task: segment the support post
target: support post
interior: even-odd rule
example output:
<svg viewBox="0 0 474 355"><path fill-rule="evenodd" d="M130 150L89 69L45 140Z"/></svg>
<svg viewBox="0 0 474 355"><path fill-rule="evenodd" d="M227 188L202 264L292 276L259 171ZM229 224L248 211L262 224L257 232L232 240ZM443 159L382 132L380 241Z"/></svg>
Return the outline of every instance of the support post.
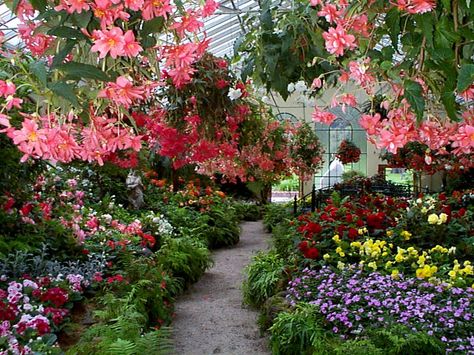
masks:
<svg viewBox="0 0 474 355"><path fill-rule="evenodd" d="M311 195L311 212L314 212L316 208L316 195L315 184L313 183Z"/></svg>
<svg viewBox="0 0 474 355"><path fill-rule="evenodd" d="M293 210L295 217L297 213L297 196L295 195L294 197Z"/></svg>

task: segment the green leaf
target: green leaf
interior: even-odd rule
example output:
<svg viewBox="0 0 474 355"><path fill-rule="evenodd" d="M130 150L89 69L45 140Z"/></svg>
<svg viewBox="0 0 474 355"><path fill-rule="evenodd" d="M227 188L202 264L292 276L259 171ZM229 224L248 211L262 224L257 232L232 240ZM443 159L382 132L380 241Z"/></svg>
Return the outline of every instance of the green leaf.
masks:
<svg viewBox="0 0 474 355"><path fill-rule="evenodd" d="M164 21L163 17L160 16L153 19L149 21L144 22L142 32L142 36L145 37L149 34L156 33L160 33L162 30L164 25Z"/></svg>
<svg viewBox="0 0 474 355"><path fill-rule="evenodd" d="M452 48L455 42L459 41L459 34L454 31L453 24L447 17L442 17L436 25L435 36L435 45L439 47L446 48Z"/></svg>
<svg viewBox="0 0 474 355"><path fill-rule="evenodd" d="M385 22L389 30L389 35L391 39L392 45L394 49L398 51L398 37L400 33L400 14L398 10L394 7L388 12L387 13L385 17Z"/></svg>
<svg viewBox="0 0 474 355"><path fill-rule="evenodd" d="M150 48L156 45L157 42L155 37L151 36L149 36L142 39L141 44L142 45L144 49Z"/></svg>
<svg viewBox="0 0 474 355"><path fill-rule="evenodd" d="M45 64L41 61L35 61L37 62L32 62L29 66L29 70L36 76L41 83L42 85L47 86L47 72Z"/></svg>
<svg viewBox="0 0 474 355"><path fill-rule="evenodd" d="M16 13L18 5L19 5L20 0L13 0L11 7L12 12Z"/></svg>
<svg viewBox="0 0 474 355"><path fill-rule="evenodd" d="M62 38L71 39L87 39L87 36L86 36L80 31L76 29L70 27L64 26L58 26L48 31L48 34L51 35Z"/></svg>
<svg viewBox="0 0 474 355"><path fill-rule="evenodd" d="M416 20L419 24L422 30L422 32L426 39L426 45L429 47L433 47L433 34L434 28L433 13L429 12L422 15L416 16Z"/></svg>
<svg viewBox="0 0 474 355"><path fill-rule="evenodd" d="M421 122L423 116L425 105L425 101L423 95L423 90L420 84L414 81L410 80L406 80L404 83L404 97L407 99L417 116L417 121Z"/></svg>
<svg viewBox="0 0 474 355"><path fill-rule="evenodd" d="M80 13L75 13L71 15L72 22L79 27L84 28L86 28L91 20L92 16L92 12L88 11L83 11Z"/></svg>
<svg viewBox="0 0 474 355"><path fill-rule="evenodd" d="M74 40L68 39L65 44L64 46L54 57L51 68L56 68L57 66L62 64L67 56L72 50L78 41Z"/></svg>
<svg viewBox="0 0 474 355"><path fill-rule="evenodd" d="M457 82L457 90L459 93L465 91L474 81L474 64L463 64L460 69Z"/></svg>
<svg viewBox="0 0 474 355"><path fill-rule="evenodd" d="M95 80L104 81L110 81L109 77L106 73L94 66L87 64L80 63L76 62L70 62L57 66L57 70L58 69L74 77L91 79Z"/></svg>
<svg viewBox="0 0 474 355"><path fill-rule="evenodd" d="M30 4L32 5L34 9L38 10L40 12L44 12L46 9L47 1L45 0L29 0Z"/></svg>
<svg viewBox="0 0 474 355"><path fill-rule="evenodd" d="M441 100L445 108L449 118L452 120L457 121L459 120L457 113L456 106L455 96L453 91L444 91L441 96Z"/></svg>
<svg viewBox="0 0 474 355"><path fill-rule="evenodd" d="M73 89L73 86L62 81L58 81L49 85L49 87L53 93L54 93L64 98L70 102L76 107L80 107L80 105L76 96Z"/></svg>

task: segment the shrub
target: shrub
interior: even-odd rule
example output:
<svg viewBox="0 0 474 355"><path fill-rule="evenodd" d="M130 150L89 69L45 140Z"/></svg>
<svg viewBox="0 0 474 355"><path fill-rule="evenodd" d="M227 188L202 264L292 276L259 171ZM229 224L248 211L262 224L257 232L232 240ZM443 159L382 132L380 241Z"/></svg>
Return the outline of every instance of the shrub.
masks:
<svg viewBox="0 0 474 355"><path fill-rule="evenodd" d="M262 207L257 205L254 203L239 201L240 202L235 202L234 201L233 206L236 212L236 214L239 220L252 221L256 221L262 218Z"/></svg>
<svg viewBox="0 0 474 355"><path fill-rule="evenodd" d="M291 209L289 205L285 204L269 204L265 206L263 218L263 223L266 229L271 233L275 226L291 216Z"/></svg>
<svg viewBox="0 0 474 355"><path fill-rule="evenodd" d="M206 214L208 217L208 225L206 233L209 248L216 248L238 244L240 237L240 230L238 224L238 220L234 209L230 207L224 208L223 205L214 205Z"/></svg>
<svg viewBox="0 0 474 355"><path fill-rule="evenodd" d="M266 300L275 294L278 289L278 284L283 280L284 267L285 263L276 252L271 251L267 253L260 252L252 259L252 263L246 268L247 279L243 283L244 302L254 307L261 307Z"/></svg>
<svg viewBox="0 0 474 355"><path fill-rule="evenodd" d="M200 278L207 268L211 266L212 263L209 251L206 246L202 241L188 237L180 237L176 238L168 237L163 238L163 243L159 251L157 252L158 260L164 269L169 272L175 277L182 281L184 285L196 282Z"/></svg>

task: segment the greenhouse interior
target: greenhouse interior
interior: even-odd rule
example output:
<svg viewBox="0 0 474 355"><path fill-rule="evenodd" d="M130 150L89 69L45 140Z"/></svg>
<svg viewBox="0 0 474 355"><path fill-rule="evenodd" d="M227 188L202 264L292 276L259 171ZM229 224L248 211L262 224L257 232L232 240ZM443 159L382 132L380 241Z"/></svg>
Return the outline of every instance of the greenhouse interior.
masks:
<svg viewBox="0 0 474 355"><path fill-rule="evenodd" d="M81 0L0 0L0 354L64 354L291 355L474 354L474 4L467 0Z"/></svg>

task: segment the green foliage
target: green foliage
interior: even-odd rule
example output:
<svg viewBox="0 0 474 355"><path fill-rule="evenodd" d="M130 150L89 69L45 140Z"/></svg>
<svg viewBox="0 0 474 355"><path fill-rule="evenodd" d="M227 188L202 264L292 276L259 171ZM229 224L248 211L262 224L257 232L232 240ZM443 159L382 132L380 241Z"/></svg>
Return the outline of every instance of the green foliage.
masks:
<svg viewBox="0 0 474 355"><path fill-rule="evenodd" d="M238 224L238 219L234 209L230 206L220 205L215 205L205 214L209 217L207 230L206 232L209 248L216 248L233 245L237 244L240 238L240 230Z"/></svg>
<svg viewBox="0 0 474 355"><path fill-rule="evenodd" d="M311 355L315 349L324 349L326 340L328 336L324 329L322 321L315 306L308 304L302 303L297 305L293 311L282 312L276 317L275 322L270 329L271 336L270 340L272 353L276 355Z"/></svg>
<svg viewBox="0 0 474 355"><path fill-rule="evenodd" d="M299 178L295 175L293 175L293 176L286 179L280 181L275 185L274 186L274 190L279 191L298 191L299 187Z"/></svg>
<svg viewBox="0 0 474 355"><path fill-rule="evenodd" d="M176 238L170 237L163 238L163 243L159 251L157 252L158 260L163 269L169 272L175 277L183 281L184 285L196 282L212 264L212 262L209 251L204 243L197 239L189 237L180 237Z"/></svg>
<svg viewBox="0 0 474 355"><path fill-rule="evenodd" d="M272 242L273 246L278 254L284 259L288 259L294 252L295 246L300 239L295 236L294 232L290 230L291 226L287 219L274 227L272 233Z"/></svg>
<svg viewBox="0 0 474 355"><path fill-rule="evenodd" d="M290 216L291 212L291 206L288 204L269 204L265 206L263 219L263 223L266 229L271 233L275 226L283 221Z"/></svg>
<svg viewBox="0 0 474 355"><path fill-rule="evenodd" d="M169 323L171 319L172 308L171 303L171 295L177 293L176 282L165 274L154 259L142 257L135 259L126 265L126 275L128 281L110 286L109 291L94 300L100 305L99 310L95 311L95 317L97 322L83 333L79 342L69 350L67 354L141 354L145 351L150 351L154 354L166 354L171 352L170 332L165 327L159 330L145 331L148 327Z"/></svg>
<svg viewBox="0 0 474 355"><path fill-rule="evenodd" d="M250 203L241 201L237 201L232 204L232 205L236 212L237 217L239 220L250 221L256 221L260 219L261 219L262 213L262 207L254 203Z"/></svg>
<svg viewBox="0 0 474 355"><path fill-rule="evenodd" d="M269 253L260 252L253 258L251 264L247 266L245 272L247 277L243 284L243 288L244 302L254 307L261 307L266 300L278 291L278 287L284 276L285 261L274 251L267 252Z"/></svg>
<svg viewBox="0 0 474 355"><path fill-rule="evenodd" d="M422 332L414 332L405 326L399 325L395 325L387 329L375 329L368 334L374 345L383 350L385 354L401 355L406 354L412 355L419 354L445 354L445 348L443 344L439 339Z"/></svg>

